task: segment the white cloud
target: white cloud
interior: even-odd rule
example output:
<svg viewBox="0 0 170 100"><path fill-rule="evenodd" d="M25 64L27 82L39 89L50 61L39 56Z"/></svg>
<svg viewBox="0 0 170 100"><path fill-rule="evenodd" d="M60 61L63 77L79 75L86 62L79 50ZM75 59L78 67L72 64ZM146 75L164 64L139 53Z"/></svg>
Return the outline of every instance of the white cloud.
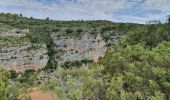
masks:
<svg viewBox="0 0 170 100"><path fill-rule="evenodd" d="M39 2L36 0L1 0L0 3L0 11L3 12L7 12L22 13L23 15L36 17L41 18L49 17L54 19L61 20L70 20L85 19L89 20L96 19L96 20L101 19L105 19L115 21L121 21L136 22L143 23L148 20L155 19L163 19L168 14L170 14L170 0L71 0L60 0L60 4L56 1L52 2L51 4L49 3L45 4L44 2Z"/></svg>

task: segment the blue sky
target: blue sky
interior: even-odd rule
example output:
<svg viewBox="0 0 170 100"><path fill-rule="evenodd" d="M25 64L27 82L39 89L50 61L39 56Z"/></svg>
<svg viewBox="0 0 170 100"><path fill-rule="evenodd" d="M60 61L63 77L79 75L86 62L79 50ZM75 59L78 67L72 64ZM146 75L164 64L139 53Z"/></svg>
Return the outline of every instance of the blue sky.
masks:
<svg viewBox="0 0 170 100"><path fill-rule="evenodd" d="M43 19L47 17L57 20L81 20L79 19L88 20L108 20L116 22L126 22L145 23L146 21L153 20L158 20L165 21L166 17L166 15L170 15L170 0L0 0L0 12L1 12L22 13L23 15L28 17L32 16L36 18L41 18Z"/></svg>

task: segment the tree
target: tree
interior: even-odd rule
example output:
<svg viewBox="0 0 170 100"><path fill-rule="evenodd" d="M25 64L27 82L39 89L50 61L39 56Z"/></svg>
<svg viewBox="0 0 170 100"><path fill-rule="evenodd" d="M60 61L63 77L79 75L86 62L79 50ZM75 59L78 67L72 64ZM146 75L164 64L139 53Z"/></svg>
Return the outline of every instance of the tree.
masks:
<svg viewBox="0 0 170 100"><path fill-rule="evenodd" d="M21 17L23 17L23 15L21 14L18 15Z"/></svg>
<svg viewBox="0 0 170 100"><path fill-rule="evenodd" d="M161 21L159 20L152 20L145 23L149 24L161 24Z"/></svg>
<svg viewBox="0 0 170 100"><path fill-rule="evenodd" d="M167 18L168 23L170 23L170 15L168 15Z"/></svg>
<svg viewBox="0 0 170 100"><path fill-rule="evenodd" d="M48 16L45 20L50 20Z"/></svg>
<svg viewBox="0 0 170 100"><path fill-rule="evenodd" d="M9 76L9 72L0 66L0 100L7 100L7 96L8 92L7 93L8 89L8 82Z"/></svg>
<svg viewBox="0 0 170 100"><path fill-rule="evenodd" d="M34 19L31 15L30 19L33 20Z"/></svg>

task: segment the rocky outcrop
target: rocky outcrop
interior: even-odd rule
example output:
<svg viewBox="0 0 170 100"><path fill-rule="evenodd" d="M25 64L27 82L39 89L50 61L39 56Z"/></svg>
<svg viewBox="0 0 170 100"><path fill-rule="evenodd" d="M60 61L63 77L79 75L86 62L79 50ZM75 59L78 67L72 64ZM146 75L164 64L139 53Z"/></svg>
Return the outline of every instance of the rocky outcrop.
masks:
<svg viewBox="0 0 170 100"><path fill-rule="evenodd" d="M1 49L0 60L0 64L4 65L2 66L11 67L17 67L29 65L39 65L43 67L45 67L46 64L48 60L47 51L46 49L42 48L35 50L28 50L31 48L31 44L28 44L24 46L10 47L7 48L5 47Z"/></svg>
<svg viewBox="0 0 170 100"><path fill-rule="evenodd" d="M62 64L68 61L73 61L90 60L96 61L101 57L102 57L107 50L107 46L106 45L111 42L113 41L109 40L109 42L107 42L102 38L100 34L96 35L98 36L91 35L87 33L83 35L82 34L81 38L65 37L56 37L52 36L55 44L56 45L56 49L58 49L60 57L60 59L58 59L59 64Z"/></svg>
<svg viewBox="0 0 170 100"><path fill-rule="evenodd" d="M31 67L33 68L37 68L38 67L43 68L48 65L49 61L53 60L55 60L51 62L57 61L59 65L63 65L65 62L84 61L82 60L92 61L96 62L100 57L104 56L104 55L107 50L109 44L113 44L116 40L116 36L109 36L109 39L105 40L102 33L102 36L100 32L101 31L95 31L98 33L92 36L91 31L85 31L81 36L77 37L58 36L58 33L51 33L47 42L48 43L53 43L53 45L48 45L48 49L46 46L47 44L42 44L36 45L30 42L29 42L27 38L25 40L26 34L29 34L29 30L25 29L24 30L14 29L0 29L0 36L1 38L5 37L14 37L13 39L17 41L21 38L21 42L16 42L15 45L13 43L9 43L11 44L7 46L3 45L6 43L3 42L3 44L2 48L0 48L0 65L2 65L11 68L9 67L18 68L23 67L26 69ZM111 33L107 32L106 31L105 35L109 35ZM53 52L53 55L48 53ZM63 30L59 32L65 32Z"/></svg>
<svg viewBox="0 0 170 100"><path fill-rule="evenodd" d="M5 37L10 36L17 37L21 37L27 35L25 34L30 32L29 31L28 29L21 29L23 30L17 29L5 29L1 28L0 31L0 37Z"/></svg>
<svg viewBox="0 0 170 100"><path fill-rule="evenodd" d="M37 45L31 43L31 42L23 40L23 41L16 43L18 42L14 43L16 44L10 43L12 45L8 46L4 45L4 46L0 48L0 65L10 68L17 69L21 69L22 66L23 70L28 69L31 67L33 68L31 69L37 68L35 67L43 68L45 67L48 61L48 57L47 52L48 52L45 45ZM25 38L27 32L28 34L29 30L24 29L26 30L13 29L9 30L11 29L3 30L1 29L0 33L0 37L2 38L14 37L16 37L12 39L14 39L20 37ZM4 44L7 42L3 41L3 45Z"/></svg>

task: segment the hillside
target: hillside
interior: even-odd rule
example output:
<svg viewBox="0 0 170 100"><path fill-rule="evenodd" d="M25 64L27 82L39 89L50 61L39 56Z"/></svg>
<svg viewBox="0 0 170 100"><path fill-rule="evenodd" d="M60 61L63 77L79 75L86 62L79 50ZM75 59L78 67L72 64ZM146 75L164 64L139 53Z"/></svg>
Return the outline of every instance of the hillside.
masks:
<svg viewBox="0 0 170 100"><path fill-rule="evenodd" d="M106 51L108 47L114 43L118 37L122 36L128 32L128 31L132 30L141 25L135 24L114 23L107 21L74 21L70 22L62 21L42 20L30 18L25 18L18 15L12 14L4 14L2 13L0 17L1 28L0 32L1 32L0 36L1 40L0 44L1 48L1 57L0 62L2 65L7 67L26 66L32 65L33 67L37 65L41 66L43 68L54 68L58 65L63 66L68 66L68 64L75 66L75 64L81 65L83 63L87 63L95 61L99 58L103 56Z"/></svg>
<svg viewBox="0 0 170 100"><path fill-rule="evenodd" d="M26 93L27 89L36 87L48 93L49 91L54 94L57 100L100 100L169 100L170 88L170 24L167 23L163 24L158 23L152 24L117 23L99 20L93 21L58 21L47 19L44 20L40 19L28 18L15 14L9 14L0 13L0 69L0 96L2 100L17 100L22 94ZM32 97L24 97L28 99Z"/></svg>

